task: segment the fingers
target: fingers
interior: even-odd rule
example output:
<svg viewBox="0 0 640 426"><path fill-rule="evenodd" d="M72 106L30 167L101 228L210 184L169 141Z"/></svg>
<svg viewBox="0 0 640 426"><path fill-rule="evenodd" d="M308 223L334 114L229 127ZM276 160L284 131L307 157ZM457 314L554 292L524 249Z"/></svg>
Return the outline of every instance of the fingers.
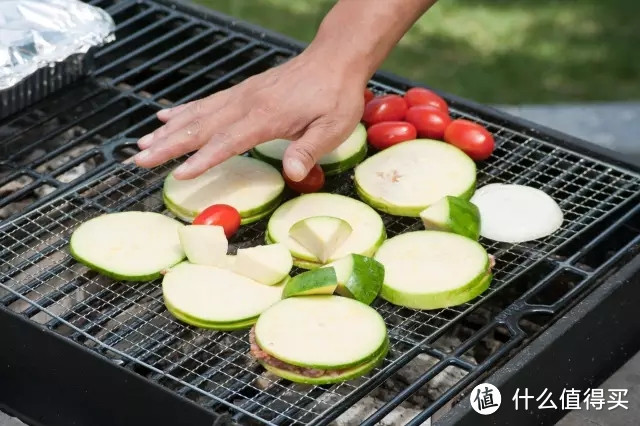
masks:
<svg viewBox="0 0 640 426"><path fill-rule="evenodd" d="M290 144L284 154L283 159L283 166L285 174L293 181L300 181L304 179L312 168L322 156L330 152L344 141L345 137L342 132L337 132L333 126L326 124L312 124L302 136Z"/></svg>
<svg viewBox="0 0 640 426"><path fill-rule="evenodd" d="M262 143L273 138L272 133L268 131L268 125L251 125L251 120L246 118L237 122L233 125L229 127L228 131L217 133L196 153L189 158L179 167L173 172L173 176L179 180L195 178L210 168L225 161L233 156L241 154L257 144Z"/></svg>
<svg viewBox="0 0 640 426"><path fill-rule="evenodd" d="M171 108L159 111L157 115L160 120L166 123L153 132L140 138L138 142L139 148L143 150L148 148L157 141L183 128L193 121L206 118L224 109L229 98L227 91L222 91L211 96Z"/></svg>
<svg viewBox="0 0 640 426"><path fill-rule="evenodd" d="M185 128L173 133L168 137L158 141L149 148L138 153L135 157L136 164L141 167L150 168L160 165L170 160L181 156L197 149L204 144L202 128L200 121L194 121L185 127Z"/></svg>
<svg viewBox="0 0 640 426"><path fill-rule="evenodd" d="M197 118L187 123L182 127L174 131L165 137L160 137L153 142L149 147L136 155L135 161L138 166L148 168L154 167L198 149L208 142L212 134L216 133L220 129L224 129L240 118L243 114L242 110L228 108L216 115Z"/></svg>
<svg viewBox="0 0 640 426"><path fill-rule="evenodd" d="M170 119L186 109L191 102L183 104L177 106L168 108L158 111L156 115L159 120L166 122Z"/></svg>

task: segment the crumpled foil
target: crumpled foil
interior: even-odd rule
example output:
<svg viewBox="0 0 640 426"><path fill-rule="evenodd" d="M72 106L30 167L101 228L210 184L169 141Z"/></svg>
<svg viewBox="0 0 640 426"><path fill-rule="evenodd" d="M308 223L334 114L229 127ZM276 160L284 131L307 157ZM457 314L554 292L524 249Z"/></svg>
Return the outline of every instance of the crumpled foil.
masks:
<svg viewBox="0 0 640 426"><path fill-rule="evenodd" d="M115 25L111 16L102 9L74 0L0 0L0 90L6 89L15 85L41 68L51 66L66 59L72 55L85 54L90 48L110 42L115 38Z"/></svg>

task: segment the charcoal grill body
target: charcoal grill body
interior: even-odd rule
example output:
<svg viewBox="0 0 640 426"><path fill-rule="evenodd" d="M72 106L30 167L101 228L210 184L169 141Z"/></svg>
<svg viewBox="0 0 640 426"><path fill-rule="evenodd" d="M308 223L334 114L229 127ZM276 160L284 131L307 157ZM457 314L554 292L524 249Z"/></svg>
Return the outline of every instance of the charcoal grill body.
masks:
<svg viewBox="0 0 640 426"><path fill-rule="evenodd" d="M324 408L316 402L335 391L332 387L317 387L299 394L299 401L275 408L289 390L289 383L276 383L263 392L253 385L260 371L250 367L235 368L247 347L244 338L207 337L166 317L154 283L133 287L105 285L96 275L75 273L69 259L61 258L58 265L46 264L25 281L20 274L63 248L65 233L90 214L142 207L161 212L162 203L149 197L158 192L165 169L144 172L120 164L137 138L157 125L153 116L167 98L174 102L192 99L287 59L304 47L294 41L200 7L162 1L118 2L94 1L116 15L119 27L127 29L122 44L150 38L118 53L118 41L98 55L95 90L82 91L83 102L98 111L87 117L71 118L61 126L81 124L90 131L73 138L68 145L96 136L97 146L83 155L102 158L97 167L74 182L62 183L55 179L60 170L44 173L36 169L43 160L18 161L19 134L0 147L0 167L34 177L33 185L50 184L55 191L0 224L0 408L38 425L289 424L327 424L422 354L435 358L435 364L361 422L372 426L448 367L464 371L464 377L439 396L408 424L418 425L447 404L459 401L439 424L549 424L563 414L558 410L517 412L507 409L515 387L547 387L558 395L564 387L584 388L602 380L639 349L635 303L640 297L640 165L630 164L624 156L470 101L443 93L456 116L483 121L498 137L495 162L481 169L481 179L548 185L571 214L560 238L521 247L490 246L491 253L498 253L497 280L483 297L459 307L425 313L408 312L379 301L375 305L392 325L392 354L387 362L357 386L344 384L339 398ZM467 391L482 380L498 385L504 395L500 416L479 416L469 408ZM452 350L442 350L437 341L486 305L501 307ZM401 93L416 83L385 73L377 73L369 86L377 92ZM504 340L501 346L475 365L464 355L497 329ZM382 215L391 234L419 228L418 221ZM94 291L67 311L58 311L66 297L90 285ZM260 225L244 227L238 237L251 243L262 239ZM187 67L207 52L216 52L214 63L192 70ZM329 191L345 191L345 177L327 180ZM151 61L135 63L139 51L157 49ZM46 287L55 275L69 276L67 284L54 288ZM198 50L189 50L189 43L212 36L212 41ZM20 126L20 115L0 123L0 129ZM184 55L165 68L158 65L180 51ZM42 253L30 253L20 241L36 244ZM140 309L124 320L122 314L131 307ZM179 81L169 84L156 84L173 75ZM536 323L534 332L523 325L523 319ZM63 166L63 171L83 160L82 156ZM40 143L35 136L27 143L35 148ZM65 99L44 101L42 108ZM177 46L164 46L172 40L181 40ZM119 346L129 341L136 343L133 348ZM185 96L185 87L197 87Z"/></svg>

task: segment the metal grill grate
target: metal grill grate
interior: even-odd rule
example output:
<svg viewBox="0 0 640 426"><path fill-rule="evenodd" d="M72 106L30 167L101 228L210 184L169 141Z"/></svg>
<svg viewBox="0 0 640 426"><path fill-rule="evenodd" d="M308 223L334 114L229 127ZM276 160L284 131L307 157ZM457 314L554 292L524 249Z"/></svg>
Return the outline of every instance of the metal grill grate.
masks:
<svg viewBox="0 0 640 426"><path fill-rule="evenodd" d="M127 210L165 211L160 192L163 179L176 162L148 171L117 163L134 152L125 138L139 137L157 124L153 115L158 108L222 90L291 56L294 52L208 22L154 2L100 2L118 21L118 41L97 54L99 80L90 82L0 126L10 135L0 149L4 150L0 170L10 170L9 180L21 173L34 180L27 188L0 201L0 206L13 202L39 185L50 184L55 190L25 213L0 224L0 305L31 319L212 410L231 409L238 423L327 424L376 388L384 388L390 378L402 375L411 363L427 356L431 361L429 369L412 378L404 389L392 389L385 402L364 423L375 424L423 387L454 369L458 382L428 399L425 410L412 421L416 424L430 416L478 376L507 356L530 333L518 321L535 313L557 314L580 296L626 254L639 247L640 176L479 117L472 111L453 109L453 115L483 122L496 136L497 148L493 157L479 168L479 185L494 182L520 183L540 188L559 201L566 219L562 229L550 237L531 243L514 245L480 241L496 259L495 279L489 291L468 304L442 310L418 311L401 308L379 300L373 304L388 322L391 350L383 365L365 377L337 385L319 387L295 385L266 374L248 355L247 332L216 332L187 327L174 320L164 307L159 282L135 285L116 282L88 270L70 257L66 243L76 225L100 213ZM456 325L468 321L491 300L495 311L475 326L475 334L452 347L441 342ZM502 329L503 345L478 363L465 356L486 334ZM84 182L61 195L69 186L54 178L92 156L99 158L100 165L77 180ZM242 228L231 241L232 249L263 243L266 220ZM88 140L94 147L54 170L38 170L39 165ZM421 228L420 220L382 215L389 236ZM328 180L327 191L354 196L350 172ZM373 81L370 86L376 91L402 93L399 88ZM33 151L57 140L58 146L33 160ZM606 258L590 256L604 247L612 253ZM552 319L537 320L541 328Z"/></svg>

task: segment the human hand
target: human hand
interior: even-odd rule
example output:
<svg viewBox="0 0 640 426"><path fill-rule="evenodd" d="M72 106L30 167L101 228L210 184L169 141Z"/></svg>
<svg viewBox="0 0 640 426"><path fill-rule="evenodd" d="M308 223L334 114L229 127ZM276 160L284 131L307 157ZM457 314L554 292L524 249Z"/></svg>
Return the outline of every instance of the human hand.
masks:
<svg viewBox="0 0 640 426"><path fill-rule="evenodd" d="M174 173L175 179L191 179L231 157L243 153L261 143L278 138L292 140L283 158L283 167L286 174L293 181L302 181L320 157L330 152L345 140L354 129L362 115L364 106L362 94L367 81L367 73L358 73L324 55L308 50L287 62L211 96L158 112L157 117L165 124L140 139L138 145L142 151L133 158L138 166L147 168L159 166L170 160L195 151Z"/></svg>

